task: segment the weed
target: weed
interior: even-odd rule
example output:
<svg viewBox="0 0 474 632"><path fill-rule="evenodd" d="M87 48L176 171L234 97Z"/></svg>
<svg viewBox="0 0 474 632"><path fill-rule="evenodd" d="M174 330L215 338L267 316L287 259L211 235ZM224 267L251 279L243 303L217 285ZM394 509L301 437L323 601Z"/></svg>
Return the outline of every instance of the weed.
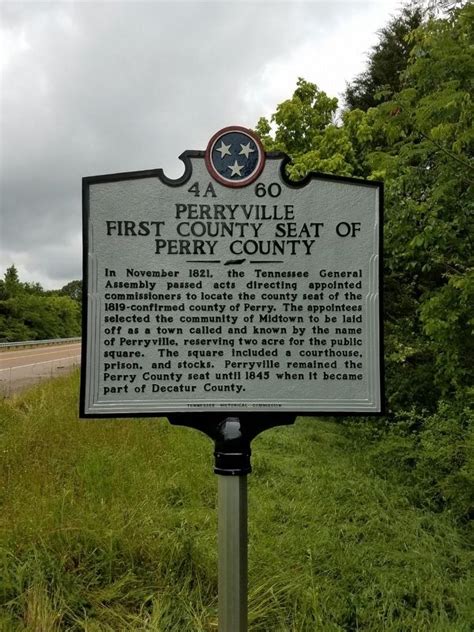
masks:
<svg viewBox="0 0 474 632"><path fill-rule="evenodd" d="M212 472L212 443L198 432L171 426L164 419L79 421L77 417L78 374L47 382L20 396L0 402L1 462L2 494L0 568L1 630L58 632L62 630L96 632L124 630L159 632L217 632L216 479ZM448 512L436 513L414 502L405 484L394 475L382 476L366 453L367 440L347 436L347 427L330 420L302 418L292 427L275 428L262 434L253 443L254 472L249 478L249 628L255 632L366 631L468 632L470 626L468 584L469 559L463 533ZM387 468L396 468L392 444L383 459ZM404 448L395 441L397 453Z"/></svg>

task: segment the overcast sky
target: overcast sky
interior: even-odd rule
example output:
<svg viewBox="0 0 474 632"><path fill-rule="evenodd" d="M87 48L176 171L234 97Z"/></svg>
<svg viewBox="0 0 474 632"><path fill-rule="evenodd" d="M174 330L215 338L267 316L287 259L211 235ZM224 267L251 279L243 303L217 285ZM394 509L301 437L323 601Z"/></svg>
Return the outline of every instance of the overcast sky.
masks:
<svg viewBox="0 0 474 632"><path fill-rule="evenodd" d="M261 115L270 116L277 104L292 95L299 75L312 82L332 96L341 96L346 83L363 69L367 51L377 40L376 31L385 25L401 6L400 0L283 2L258 1L178 2L3 2L0 6L0 57L1 79L0 132L1 205L0 234L0 276L14 262L23 281L40 282L45 289L58 288L73 279L81 278L81 180L83 176L163 167L167 176L176 177L183 171L177 156L186 149L204 149L213 133L231 123L253 128Z"/></svg>

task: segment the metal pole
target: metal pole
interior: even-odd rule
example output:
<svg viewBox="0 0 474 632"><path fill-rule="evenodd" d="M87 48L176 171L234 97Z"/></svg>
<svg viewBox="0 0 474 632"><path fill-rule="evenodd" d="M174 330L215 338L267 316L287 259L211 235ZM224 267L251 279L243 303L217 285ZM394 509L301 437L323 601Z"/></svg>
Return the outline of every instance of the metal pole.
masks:
<svg viewBox="0 0 474 632"><path fill-rule="evenodd" d="M171 423L195 428L205 433L214 440L215 472L218 476L218 604L219 632L247 632L248 608L248 568L247 554L248 538L247 515L247 476L251 471L251 441L260 433L275 426L294 424L295 415L288 413L264 413L255 418L255 413L224 417L219 414L209 417L208 414L189 417L188 413L168 415Z"/></svg>
<svg viewBox="0 0 474 632"><path fill-rule="evenodd" d="M219 632L247 632L248 607L247 602L247 589L248 575L247 552L248 535L247 528L247 475L230 476L218 475L218 610Z"/></svg>

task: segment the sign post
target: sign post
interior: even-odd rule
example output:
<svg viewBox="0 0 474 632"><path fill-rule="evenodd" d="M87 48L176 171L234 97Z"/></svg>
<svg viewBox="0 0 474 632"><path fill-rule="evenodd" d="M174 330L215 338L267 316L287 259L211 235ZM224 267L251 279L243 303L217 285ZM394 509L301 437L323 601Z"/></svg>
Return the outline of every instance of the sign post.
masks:
<svg viewBox="0 0 474 632"><path fill-rule="evenodd" d="M219 619L222 632L245 631L247 616L247 523L246 478L250 470L250 443L257 434L270 427L293 423L297 414L318 415L381 414L383 404L381 312L382 234L383 187L377 182L312 173L299 182L289 181L285 169L290 159L281 153L265 154L258 138L249 130L234 125L213 135L205 151L187 151L181 156L185 169L178 180L168 179L161 169L83 178L84 299L81 389L81 418L167 416L171 423L189 426L203 431L215 441L215 468L219 482Z"/></svg>
<svg viewBox="0 0 474 632"><path fill-rule="evenodd" d="M248 579L247 566L247 544L248 540L247 525L247 474L236 476L218 475L218 604L218 617L220 629L239 632L247 632L247 583Z"/></svg>
<svg viewBox="0 0 474 632"><path fill-rule="evenodd" d="M191 418L186 415L171 415L170 420L171 424L188 426L206 433L215 443L215 464L214 471L218 476L218 609L219 631L224 632L246 632L248 615L248 562L247 549L248 543L247 476L251 471L251 441L263 431L277 426L294 424L295 415L278 413L273 414L263 413L257 417L252 414L224 417L217 415L199 413Z"/></svg>

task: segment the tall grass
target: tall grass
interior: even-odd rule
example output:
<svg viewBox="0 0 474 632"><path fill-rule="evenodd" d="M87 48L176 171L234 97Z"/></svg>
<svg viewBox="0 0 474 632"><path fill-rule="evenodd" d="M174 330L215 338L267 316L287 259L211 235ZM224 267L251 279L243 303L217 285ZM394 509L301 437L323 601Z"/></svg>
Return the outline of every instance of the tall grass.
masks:
<svg viewBox="0 0 474 632"><path fill-rule="evenodd" d="M143 420L79 421L77 417L77 374L46 383L16 398L0 402L2 509L0 519L2 543L0 562L1 630L30 630L38 632L144 630L162 632L217 631L216 477L212 473L212 444L206 437L191 429L171 427L164 419ZM465 543L448 515L431 513L411 505L402 488L371 472L363 450L354 450L354 441L346 438L343 427L333 422L304 418L293 427L272 429L253 441L253 473L249 478L249 607L250 630L264 632L360 630L466 632L471 629L467 581L469 559Z"/></svg>

